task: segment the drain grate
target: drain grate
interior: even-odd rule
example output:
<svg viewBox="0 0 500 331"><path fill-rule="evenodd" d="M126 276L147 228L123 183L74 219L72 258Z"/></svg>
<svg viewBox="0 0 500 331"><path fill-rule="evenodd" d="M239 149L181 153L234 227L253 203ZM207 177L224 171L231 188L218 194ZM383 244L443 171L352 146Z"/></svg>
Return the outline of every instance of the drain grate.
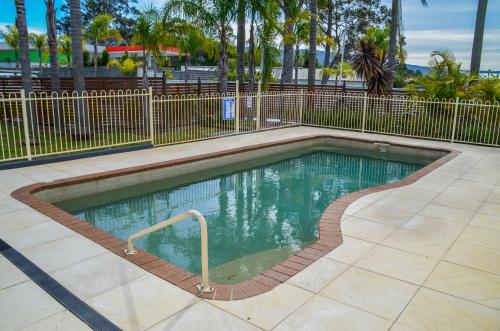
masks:
<svg viewBox="0 0 500 331"><path fill-rule="evenodd" d="M81 300L49 275L0 238L0 253L11 262L19 269L63 306L94 330L111 331L122 330L98 312Z"/></svg>

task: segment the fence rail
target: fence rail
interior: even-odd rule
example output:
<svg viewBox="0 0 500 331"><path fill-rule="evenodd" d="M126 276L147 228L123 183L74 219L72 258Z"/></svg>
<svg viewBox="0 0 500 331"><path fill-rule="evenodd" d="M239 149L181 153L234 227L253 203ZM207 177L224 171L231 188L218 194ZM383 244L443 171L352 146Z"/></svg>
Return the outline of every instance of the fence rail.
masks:
<svg viewBox="0 0 500 331"><path fill-rule="evenodd" d="M239 94L237 87L232 93L225 94L155 95L151 86L148 90L107 91L76 93L31 93L27 95L22 91L0 94L0 161L8 161L84 151L140 144L164 145L292 126L306 125L465 143L500 146L500 105L467 100L440 100L418 99L405 96L374 96L356 93L309 92L302 91L260 92Z"/></svg>

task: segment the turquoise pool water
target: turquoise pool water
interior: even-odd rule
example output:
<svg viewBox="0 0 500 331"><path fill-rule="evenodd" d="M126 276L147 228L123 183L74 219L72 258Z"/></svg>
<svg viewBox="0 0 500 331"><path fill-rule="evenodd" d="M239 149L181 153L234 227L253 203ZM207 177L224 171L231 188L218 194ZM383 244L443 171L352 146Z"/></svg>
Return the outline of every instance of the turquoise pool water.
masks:
<svg viewBox="0 0 500 331"><path fill-rule="evenodd" d="M364 156L352 155L326 151L316 151L274 162L270 164L255 166L206 179L190 178L188 184L176 184L171 180L154 183L155 190L149 193L146 185L131 187L57 204L78 217L125 240L132 234L189 209L197 209L205 216L208 226L210 278L218 283L233 284L252 277L313 242L318 236L318 222L323 211L334 200L351 192L377 185L394 182L420 169L423 165ZM191 272L200 273L200 233L198 223L192 218L137 240L135 244L149 252Z"/></svg>

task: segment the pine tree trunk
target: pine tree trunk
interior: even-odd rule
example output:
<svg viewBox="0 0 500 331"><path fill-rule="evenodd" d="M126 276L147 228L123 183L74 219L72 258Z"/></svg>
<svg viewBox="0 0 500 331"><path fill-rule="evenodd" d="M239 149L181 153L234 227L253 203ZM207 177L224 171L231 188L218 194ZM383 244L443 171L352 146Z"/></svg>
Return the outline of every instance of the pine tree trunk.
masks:
<svg viewBox="0 0 500 331"><path fill-rule="evenodd" d="M27 28L25 6L24 0L15 0L16 14L16 19L19 38L18 42L21 58L21 72L22 88L28 93L32 91L32 87L31 66L29 50L28 32Z"/></svg>
<svg viewBox="0 0 500 331"><path fill-rule="evenodd" d="M256 13L252 12L251 24L250 25L249 46L249 71L248 75L249 81L248 90L249 94L254 92L255 84L255 59L254 52L255 48L254 33L254 28L255 14Z"/></svg>
<svg viewBox="0 0 500 331"><path fill-rule="evenodd" d="M244 77L245 55L245 0L238 0L237 17L237 47L236 45L237 50L236 67L237 78L241 90L244 86Z"/></svg>
<svg viewBox="0 0 500 331"><path fill-rule="evenodd" d="M147 66L147 54L145 50L146 48L144 44L143 47L143 87L144 89L148 89L149 87L148 81Z"/></svg>
<svg viewBox="0 0 500 331"><path fill-rule="evenodd" d="M74 90L80 93L85 90L85 81L83 57L82 30L80 0L70 0L70 12L71 30L72 52L72 71Z"/></svg>
<svg viewBox="0 0 500 331"><path fill-rule="evenodd" d="M298 71L300 56L300 52L299 45L297 42L295 52L294 68L295 70L295 84L298 84Z"/></svg>
<svg viewBox="0 0 500 331"><path fill-rule="evenodd" d="M284 83L290 83L292 82L294 54L294 45L289 43L285 43L283 53L284 51L283 66L281 78ZM290 18L292 14L291 11L291 5L289 1L285 0L283 4L284 18L286 20ZM294 26L291 24L286 27L285 34L289 34L293 33Z"/></svg>
<svg viewBox="0 0 500 331"><path fill-rule="evenodd" d="M316 60L316 53L317 31L317 0L310 0L310 11L311 15L310 24L309 47L309 51L308 74L308 81L309 89L314 89L315 82Z"/></svg>
<svg viewBox="0 0 500 331"><path fill-rule="evenodd" d="M327 9L328 11L327 25L327 29L326 33L327 37L331 37L332 33L333 23L333 10L329 5ZM330 61L331 46L327 43L325 47L325 54L323 66L325 68L329 67ZM327 73L323 72L321 82L321 84L327 84L328 81L330 76Z"/></svg>
<svg viewBox="0 0 500 331"><path fill-rule="evenodd" d="M400 8L399 10L400 0L392 0L391 19L391 26L389 47L388 60L388 65L390 70L394 72L395 68L396 57L397 47L397 40L399 28L399 16ZM392 92L394 81L394 75L391 76L389 83L389 91Z"/></svg>
<svg viewBox="0 0 500 331"><path fill-rule="evenodd" d="M32 90L31 65L29 54L29 46L27 24L26 17L25 4L24 0L15 0L16 14L16 22L18 31L19 39L18 43L21 55L21 78L22 86L27 96ZM31 106L28 101L27 109L28 109L27 115L29 135L32 142L36 141L37 130L33 130L38 127L37 123L36 108Z"/></svg>
<svg viewBox="0 0 500 331"><path fill-rule="evenodd" d="M471 58L470 73L473 74L479 74L480 70L480 66L481 60L484 31L485 22L487 7L488 0L479 0L476 18L475 29Z"/></svg>
<svg viewBox="0 0 500 331"><path fill-rule="evenodd" d="M227 42L227 33L224 27L221 32L220 39L221 44L220 53L218 64L219 75L218 88L219 93L223 94L227 94L227 83L228 65Z"/></svg>
<svg viewBox="0 0 500 331"><path fill-rule="evenodd" d="M94 41L93 47L94 49L94 68L97 69L98 63L98 44L97 46L98 42L96 38Z"/></svg>
<svg viewBox="0 0 500 331"><path fill-rule="evenodd" d="M51 87L53 91L60 91L60 80L58 62L58 49L56 27L56 21L54 4L53 0L46 0L46 21L47 27L48 41L50 60L50 67Z"/></svg>
<svg viewBox="0 0 500 331"><path fill-rule="evenodd" d="M42 49L40 48L38 48L38 53L39 69L41 73L42 70Z"/></svg>

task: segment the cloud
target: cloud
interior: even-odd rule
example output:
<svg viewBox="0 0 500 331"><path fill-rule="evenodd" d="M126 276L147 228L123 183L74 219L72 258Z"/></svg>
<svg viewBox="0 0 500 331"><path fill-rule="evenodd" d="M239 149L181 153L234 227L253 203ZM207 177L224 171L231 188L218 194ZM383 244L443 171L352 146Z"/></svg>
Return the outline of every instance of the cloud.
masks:
<svg viewBox="0 0 500 331"><path fill-rule="evenodd" d="M38 27L28 26L28 32L31 33L37 33L39 34L46 33L46 30ZM14 23L12 23L0 22L0 30L5 30L5 28L9 25L14 25Z"/></svg>

